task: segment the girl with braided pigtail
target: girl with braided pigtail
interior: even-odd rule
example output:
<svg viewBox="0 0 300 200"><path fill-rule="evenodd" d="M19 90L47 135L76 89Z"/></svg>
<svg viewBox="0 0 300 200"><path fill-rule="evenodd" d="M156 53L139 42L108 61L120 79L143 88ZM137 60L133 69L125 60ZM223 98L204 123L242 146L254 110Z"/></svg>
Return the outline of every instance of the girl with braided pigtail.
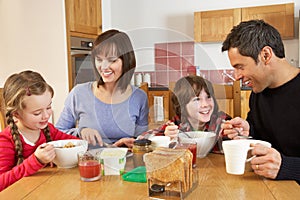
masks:
<svg viewBox="0 0 300 200"><path fill-rule="evenodd" d="M21 164L23 161L24 160L23 157L22 153L23 149L19 134L18 129L13 119L13 117L10 112L7 115L8 120L7 121L8 125L10 125L11 129L11 133L14 141L15 143L16 157L17 161L17 165Z"/></svg>
<svg viewBox="0 0 300 200"><path fill-rule="evenodd" d="M51 86L47 84L43 78L39 73L27 70L20 73L11 75L6 81L4 85L3 94L5 105L7 122L8 126L0 133L0 191L1 191L18 180L25 176L30 176L53 161L55 154L53 145L46 143L52 140L73 139L77 139L77 137L63 133L57 129L50 123L48 121L52 113L51 103L54 92Z"/></svg>

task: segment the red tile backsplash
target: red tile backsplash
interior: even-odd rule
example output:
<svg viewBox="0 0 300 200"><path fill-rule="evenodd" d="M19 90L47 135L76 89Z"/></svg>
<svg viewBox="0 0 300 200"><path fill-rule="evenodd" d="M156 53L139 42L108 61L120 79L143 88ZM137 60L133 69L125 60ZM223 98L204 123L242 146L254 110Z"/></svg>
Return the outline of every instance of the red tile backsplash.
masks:
<svg viewBox="0 0 300 200"><path fill-rule="evenodd" d="M162 70L167 71L168 67L168 63L167 65L168 60L167 57L155 57L155 68L156 72L158 70Z"/></svg>
<svg viewBox="0 0 300 200"><path fill-rule="evenodd" d="M165 72L167 71L157 71L155 72L156 80L156 85L168 86L169 84L169 74Z"/></svg>
<svg viewBox="0 0 300 200"><path fill-rule="evenodd" d="M194 66L194 56L185 56L183 57L183 56L181 57L182 71L185 71L189 68L187 67Z"/></svg>
<svg viewBox="0 0 300 200"><path fill-rule="evenodd" d="M183 42L161 43L155 44L155 68L156 84L166 85L170 82L176 81L180 78L187 75L187 68L194 65L194 44L193 40L188 42Z"/></svg>
<svg viewBox="0 0 300 200"><path fill-rule="evenodd" d="M167 55L170 56L177 56L181 55L181 43L179 42L175 42L177 43L167 43L167 51L168 51Z"/></svg>
<svg viewBox="0 0 300 200"><path fill-rule="evenodd" d="M169 70L181 70L181 58L178 56L173 56L175 57L170 57L168 58L168 62Z"/></svg>
<svg viewBox="0 0 300 200"><path fill-rule="evenodd" d="M169 73L169 82L175 82L182 77L182 74L180 70L174 71L176 70L170 70Z"/></svg>
<svg viewBox="0 0 300 200"><path fill-rule="evenodd" d="M210 70L209 73L209 77L205 77L213 83L223 83L223 78L222 71L224 70Z"/></svg>
<svg viewBox="0 0 300 200"><path fill-rule="evenodd" d="M151 77L151 85L157 85L168 86L170 82L175 82L182 77L186 76L189 74L194 74L196 68L194 62L194 45L195 45L193 41L186 42L159 43L154 45L155 51L155 72L143 72L146 73L150 73ZM223 84L233 82L230 78L222 73L225 72L234 78L234 70L229 69L225 70L222 69L218 70L200 70L200 75L209 80L213 83L218 83Z"/></svg>
<svg viewBox="0 0 300 200"><path fill-rule="evenodd" d="M166 57L167 55L167 43L158 43L160 44L155 44L155 57Z"/></svg>
<svg viewBox="0 0 300 200"><path fill-rule="evenodd" d="M194 42L183 42L182 44L182 48L181 52L182 54L180 55L189 55L194 56Z"/></svg>

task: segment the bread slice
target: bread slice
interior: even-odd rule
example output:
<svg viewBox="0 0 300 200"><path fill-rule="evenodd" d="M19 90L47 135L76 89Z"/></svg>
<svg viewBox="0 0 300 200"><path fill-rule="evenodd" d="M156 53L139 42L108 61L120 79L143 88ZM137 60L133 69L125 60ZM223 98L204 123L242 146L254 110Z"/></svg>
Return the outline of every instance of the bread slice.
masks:
<svg viewBox="0 0 300 200"><path fill-rule="evenodd" d="M185 192L189 190L192 186L192 153L187 149L178 149L160 148L156 148L153 152L145 154L144 157L147 173L147 178L152 181L153 181L157 184L166 185L165 190L177 191L179 192L181 191ZM182 190L180 187L180 181L182 184Z"/></svg>

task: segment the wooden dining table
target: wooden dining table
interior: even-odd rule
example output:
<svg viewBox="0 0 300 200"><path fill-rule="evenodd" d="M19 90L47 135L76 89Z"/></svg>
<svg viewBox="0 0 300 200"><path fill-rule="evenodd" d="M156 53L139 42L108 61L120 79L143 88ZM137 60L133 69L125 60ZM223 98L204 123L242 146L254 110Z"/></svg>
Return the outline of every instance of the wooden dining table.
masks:
<svg viewBox="0 0 300 200"><path fill-rule="evenodd" d="M95 199L126 199L134 200L143 199L150 199L148 191L148 184L144 183L130 182L124 181L120 175L102 176L100 180L92 182L84 182L80 180L79 171L77 167L69 169L46 167L29 177L25 177L7 188L0 193L0 199L28 199L32 200L39 199L61 199L65 200L74 199L86 199L90 200ZM270 180L259 176L249 169L246 168L244 175L231 175L226 173L224 155L216 154L209 154L206 158L197 158L197 167L193 169L198 179L196 187L184 198L188 200L201 199L252 199L262 199L266 200L271 199L286 199L291 200L300 198L300 187L296 182L291 180L287 181L282 181ZM126 172L135 167L132 158L128 157L126 165ZM167 196L161 199L168 199Z"/></svg>

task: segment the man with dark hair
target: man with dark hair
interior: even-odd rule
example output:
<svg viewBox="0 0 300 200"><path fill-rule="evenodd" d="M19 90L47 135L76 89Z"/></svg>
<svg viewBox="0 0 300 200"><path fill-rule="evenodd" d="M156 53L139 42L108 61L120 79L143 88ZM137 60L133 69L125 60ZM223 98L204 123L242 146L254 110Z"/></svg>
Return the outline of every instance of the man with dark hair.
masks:
<svg viewBox="0 0 300 200"><path fill-rule="evenodd" d="M264 147L260 145L255 145L252 154L258 156L251 161L252 168L256 174L272 179L283 180L295 180L300 184L300 132L299 128L300 120L300 69L289 64L285 58L284 47L280 34L275 28L261 20L249 20L241 23L233 28L223 43L221 52L228 51L228 56L231 64L234 68L235 78L243 81L243 83L252 88L249 104L250 110L247 117L247 121L240 118L235 118L222 124L225 133L230 139L235 139L238 133L232 128L239 128L243 135L250 135L256 139L264 140L272 143L272 148Z"/></svg>

